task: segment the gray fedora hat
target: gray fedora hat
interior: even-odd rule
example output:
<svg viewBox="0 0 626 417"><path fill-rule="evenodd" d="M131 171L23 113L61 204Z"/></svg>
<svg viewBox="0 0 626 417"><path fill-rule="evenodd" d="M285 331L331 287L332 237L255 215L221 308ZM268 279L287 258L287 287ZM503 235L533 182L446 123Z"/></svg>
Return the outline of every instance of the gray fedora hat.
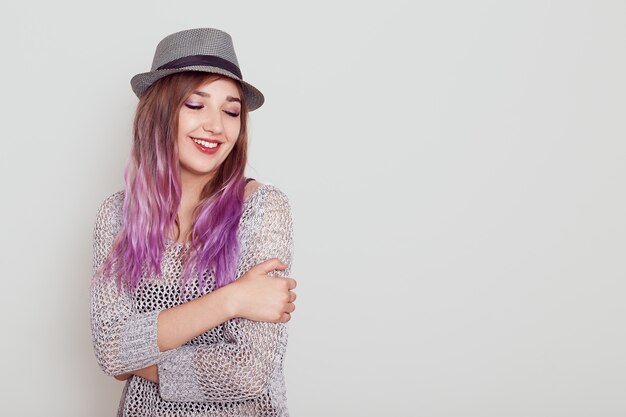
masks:
<svg viewBox="0 0 626 417"><path fill-rule="evenodd" d="M156 81L168 75L188 71L196 71L220 74L239 81L242 86L249 112L258 108L264 103L264 96L258 89L243 80L233 45L231 36L227 33L213 28L198 28L177 32L167 36L158 43L152 63L151 71L135 75L131 80L131 85L134 92L139 97Z"/></svg>

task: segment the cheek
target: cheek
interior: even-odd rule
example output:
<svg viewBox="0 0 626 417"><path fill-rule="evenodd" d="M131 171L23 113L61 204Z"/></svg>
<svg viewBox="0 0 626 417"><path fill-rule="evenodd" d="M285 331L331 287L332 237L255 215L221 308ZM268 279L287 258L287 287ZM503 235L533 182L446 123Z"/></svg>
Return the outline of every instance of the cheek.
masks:
<svg viewBox="0 0 626 417"><path fill-rule="evenodd" d="M176 137L178 145L180 146L184 144L185 140L187 137L187 135L183 125L179 124L177 133Z"/></svg>
<svg viewBox="0 0 626 417"><path fill-rule="evenodd" d="M176 132L178 140L180 141L180 138L185 134L185 130L186 120L185 116L180 111L179 116L177 122L177 132Z"/></svg>
<svg viewBox="0 0 626 417"><path fill-rule="evenodd" d="M229 121L226 125L226 129L228 129L228 135L230 140L235 141L239 136L240 131L241 127L240 119L235 119L231 121Z"/></svg>
<svg viewBox="0 0 626 417"><path fill-rule="evenodd" d="M191 126L193 125L194 121L192 116L185 114L185 112L181 112L179 115L178 122L178 131L179 135L182 134L186 134Z"/></svg>

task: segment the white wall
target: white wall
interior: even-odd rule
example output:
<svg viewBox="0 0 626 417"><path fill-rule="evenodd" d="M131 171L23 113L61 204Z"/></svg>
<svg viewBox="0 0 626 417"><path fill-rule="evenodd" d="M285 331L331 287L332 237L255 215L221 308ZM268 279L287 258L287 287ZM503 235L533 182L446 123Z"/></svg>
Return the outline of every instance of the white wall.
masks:
<svg viewBox="0 0 626 417"><path fill-rule="evenodd" d="M100 373L92 351L88 315L88 286L91 270L91 239L95 211L104 197L121 188L135 99L128 82L134 74L148 70L156 43L167 34L192 27L215 26L232 34L245 78L265 92L267 102L252 118L251 161L246 174L281 187L292 201L296 236L293 275L299 281L297 310L291 323L286 375L292 416L593 416L626 416L625 304L626 198L626 77L626 4L622 1L389 1L366 5L356 2L251 2L247 3L140 1L112 2L65 1L1 4L0 13L2 72L0 79L3 131L0 159L3 292L1 297L3 416L112 416L117 408L122 383Z"/></svg>

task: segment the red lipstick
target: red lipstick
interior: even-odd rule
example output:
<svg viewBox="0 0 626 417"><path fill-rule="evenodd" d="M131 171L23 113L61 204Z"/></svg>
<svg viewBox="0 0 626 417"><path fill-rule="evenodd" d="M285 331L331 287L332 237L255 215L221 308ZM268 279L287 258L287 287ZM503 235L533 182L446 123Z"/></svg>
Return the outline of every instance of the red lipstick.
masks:
<svg viewBox="0 0 626 417"><path fill-rule="evenodd" d="M198 150L205 154L207 154L211 155L216 153L221 143L218 141L210 139L200 139L200 140L211 143L215 143L218 145L217 146L213 148L209 148L202 145L198 143L192 138L192 141Z"/></svg>

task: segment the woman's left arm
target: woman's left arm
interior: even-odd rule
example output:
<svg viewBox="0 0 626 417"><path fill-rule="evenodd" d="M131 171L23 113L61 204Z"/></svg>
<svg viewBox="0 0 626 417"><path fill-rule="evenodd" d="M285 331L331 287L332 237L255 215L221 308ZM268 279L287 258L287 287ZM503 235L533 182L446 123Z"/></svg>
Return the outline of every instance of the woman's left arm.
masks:
<svg viewBox="0 0 626 417"><path fill-rule="evenodd" d="M275 372L281 368L287 345L287 323L259 322L236 317L224 324L226 342L200 346L182 345L170 356L158 364L158 379L161 396L167 401L231 401L252 399L266 392ZM281 273L288 277L291 270L293 246L293 231L290 205L285 194L273 185L258 190L258 199L247 214L250 233L244 233L241 239L241 275L250 268L268 259L278 258L289 266L283 271L273 271L268 274L280 279Z"/></svg>

